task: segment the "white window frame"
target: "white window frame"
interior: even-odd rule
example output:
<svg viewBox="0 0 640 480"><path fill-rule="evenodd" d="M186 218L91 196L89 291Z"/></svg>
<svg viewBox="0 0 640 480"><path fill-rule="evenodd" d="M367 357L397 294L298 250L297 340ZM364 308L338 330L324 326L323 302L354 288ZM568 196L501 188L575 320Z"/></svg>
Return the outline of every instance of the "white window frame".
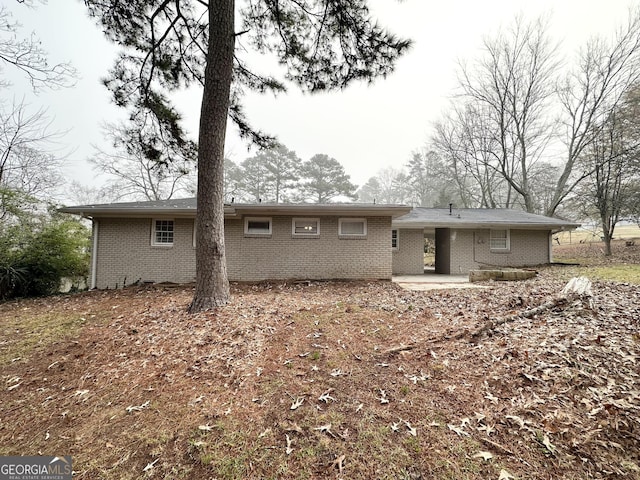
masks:
<svg viewBox="0 0 640 480"><path fill-rule="evenodd" d="M153 218L151 225L151 245L158 247L170 247L174 246L176 229L175 226L175 220L166 218ZM157 240L158 226L158 222L171 222L171 234L172 242L160 242Z"/></svg>
<svg viewBox="0 0 640 480"><path fill-rule="evenodd" d="M272 230L273 226L272 217L245 217L244 222L244 235L250 235L267 236L272 235ZM249 231L249 222L268 222L269 226L268 231Z"/></svg>
<svg viewBox="0 0 640 480"><path fill-rule="evenodd" d="M361 238L367 236L367 218L352 218L346 217L344 218L339 218L339 222L338 229L339 236L348 237ZM363 233L356 233L358 234L350 233L343 233L342 228L343 223L353 223L356 222L363 222Z"/></svg>
<svg viewBox="0 0 640 480"><path fill-rule="evenodd" d="M312 236L316 237L320 235L320 218L292 218L292 235L298 237L307 237ZM307 223L315 222L316 225L315 230L317 231L308 233L302 232L296 232L296 222L309 222Z"/></svg>
<svg viewBox="0 0 640 480"><path fill-rule="evenodd" d="M392 229L391 232L391 247L393 251L395 251L399 250L399 229ZM395 233L395 238L394 235L394 231ZM395 241L395 246L394 243L394 239Z"/></svg>
<svg viewBox="0 0 640 480"><path fill-rule="evenodd" d="M490 231L489 240L490 250L498 252L506 252L510 251L510 229L491 229ZM494 237L494 233L498 232L505 232L507 236L503 237L502 235L498 237ZM498 244L497 247L494 241L497 243L499 240L500 242L504 241L504 245Z"/></svg>

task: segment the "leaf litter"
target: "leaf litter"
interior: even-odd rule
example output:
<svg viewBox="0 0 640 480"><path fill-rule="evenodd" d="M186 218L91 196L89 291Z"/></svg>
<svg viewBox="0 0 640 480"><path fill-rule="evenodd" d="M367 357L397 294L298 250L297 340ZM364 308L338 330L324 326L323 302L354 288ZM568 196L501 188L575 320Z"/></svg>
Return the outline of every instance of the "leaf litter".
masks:
<svg viewBox="0 0 640 480"><path fill-rule="evenodd" d="M0 455L53 450L71 452L78 478L128 478L126 472L144 472L169 479L177 469L191 477L260 478L273 475L276 467L284 477L345 475L351 478L409 477L504 478L640 478L640 292L638 286L594 281L591 302L577 300L493 327L474 343L457 334L474 331L488 322L535 308L556 297L566 283L553 268L528 281L514 284L487 283L485 289L409 292L385 282L312 282L304 284L234 285L232 304L217 311L189 316L185 311L193 291L188 287L144 287L0 304L0 318L17 318L25 307L29 315L56 310L88 319L78 336L20 355L21 359L0 366L0 375L7 386L0 394ZM225 462L235 458L234 475L223 476Z"/></svg>

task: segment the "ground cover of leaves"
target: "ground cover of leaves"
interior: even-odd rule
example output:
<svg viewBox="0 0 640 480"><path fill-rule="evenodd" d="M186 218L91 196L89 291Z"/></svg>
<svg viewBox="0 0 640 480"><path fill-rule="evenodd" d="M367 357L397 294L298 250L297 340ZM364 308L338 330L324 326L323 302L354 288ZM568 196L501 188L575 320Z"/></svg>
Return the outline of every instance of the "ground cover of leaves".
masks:
<svg viewBox="0 0 640 480"><path fill-rule="evenodd" d="M505 317L541 305L562 290L561 268L543 269L536 279L515 283L488 283L477 289L408 292L389 282L371 282L234 285L232 303L214 313L186 314L192 291L190 287L131 288L4 303L0 313L0 455L73 455L75 479L189 478L336 478L537 479L640 478L640 287L627 283L594 282L592 300L577 300L567 306L502 325L474 342L454 336L476 328L488 320ZM67 334L45 326L66 325Z"/></svg>

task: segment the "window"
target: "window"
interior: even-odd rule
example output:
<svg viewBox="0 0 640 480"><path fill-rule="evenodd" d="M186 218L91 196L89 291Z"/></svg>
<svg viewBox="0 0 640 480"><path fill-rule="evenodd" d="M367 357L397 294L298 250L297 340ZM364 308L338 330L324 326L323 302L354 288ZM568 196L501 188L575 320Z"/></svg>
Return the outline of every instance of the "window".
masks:
<svg viewBox="0 0 640 480"><path fill-rule="evenodd" d="M339 218L339 235L348 236L366 236L367 232L367 226L366 219L362 218Z"/></svg>
<svg viewBox="0 0 640 480"><path fill-rule="evenodd" d="M490 230L490 250L509 250L510 246L509 230Z"/></svg>
<svg viewBox="0 0 640 480"><path fill-rule="evenodd" d="M294 218L292 221L292 234L295 236L302 236L319 235L319 226L320 222L318 218Z"/></svg>
<svg viewBox="0 0 640 480"><path fill-rule="evenodd" d="M271 235L272 231L272 221L270 217L245 217L244 232L245 234L256 235Z"/></svg>
<svg viewBox="0 0 640 480"><path fill-rule="evenodd" d="M398 244L399 246L398 239L398 230L396 229L392 229L391 234L391 246L393 250L398 250Z"/></svg>
<svg viewBox="0 0 640 480"><path fill-rule="evenodd" d="M153 220L152 241L152 245L161 246L172 246L174 241L174 220Z"/></svg>

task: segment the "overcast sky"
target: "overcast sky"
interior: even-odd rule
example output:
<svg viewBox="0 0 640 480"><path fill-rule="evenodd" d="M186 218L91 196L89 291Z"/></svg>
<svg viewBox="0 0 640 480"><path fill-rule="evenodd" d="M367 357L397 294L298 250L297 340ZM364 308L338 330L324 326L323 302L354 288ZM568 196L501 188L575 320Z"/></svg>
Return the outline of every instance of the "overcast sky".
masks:
<svg viewBox="0 0 640 480"><path fill-rule="evenodd" d="M630 2L625 0L404 0L371 0L373 15L392 32L415 40L412 50L399 61L395 73L371 86L360 84L351 86L345 91L311 96L299 94L292 86L288 94L279 96L250 94L245 98L247 114L254 126L277 136L280 141L304 160L317 153L325 153L339 160L359 186L383 167L400 167L410 159L412 153L425 145L430 135L432 123L439 118L456 86L456 64L461 59L472 59L478 56L483 36L491 36L502 26L508 26L519 13L531 20L542 14L551 14L552 32L560 43L563 54L568 56L594 34L612 36L616 27L626 18ZM117 109L111 104L109 94L100 82L112 64L117 49L106 42L100 30L87 16L82 2L69 0L49 0L49 4L30 10L12 1L10 8L23 25L22 34L35 32L49 52L51 62L70 61L79 72L79 79L73 88L33 95L25 79L14 75L5 67L4 74L14 83L9 91L2 92L2 99L25 98L33 108L46 107L53 120L53 129L68 131L58 148L68 153L67 174L69 178L93 185L99 184L86 160L93 152L92 145L103 144L100 123L119 118ZM186 121L185 126L195 139L197 131L200 91L180 93L174 97ZM234 128L230 128L227 137L227 156L239 163L250 154Z"/></svg>

